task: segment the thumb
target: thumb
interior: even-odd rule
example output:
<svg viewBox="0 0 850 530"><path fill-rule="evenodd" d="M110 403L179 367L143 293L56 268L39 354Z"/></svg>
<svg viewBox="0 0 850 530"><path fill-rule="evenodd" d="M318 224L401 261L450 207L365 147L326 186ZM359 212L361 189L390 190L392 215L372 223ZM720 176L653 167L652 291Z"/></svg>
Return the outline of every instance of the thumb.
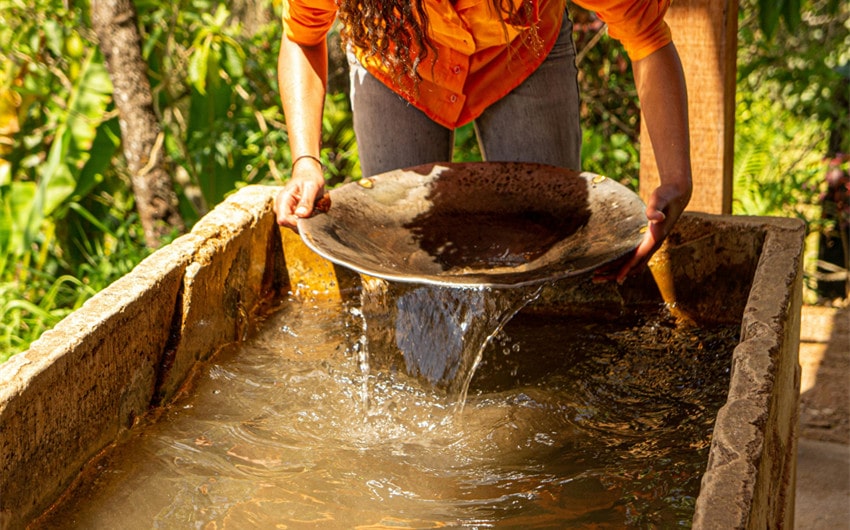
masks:
<svg viewBox="0 0 850 530"><path fill-rule="evenodd" d="M647 219L652 223L662 222L666 219L666 215L664 211L668 207L669 200L660 193L658 188L651 195L647 202L646 213Z"/></svg>
<svg viewBox="0 0 850 530"><path fill-rule="evenodd" d="M318 187L313 183L308 181L304 183L299 201L294 212L297 217L308 217L312 212L318 190Z"/></svg>

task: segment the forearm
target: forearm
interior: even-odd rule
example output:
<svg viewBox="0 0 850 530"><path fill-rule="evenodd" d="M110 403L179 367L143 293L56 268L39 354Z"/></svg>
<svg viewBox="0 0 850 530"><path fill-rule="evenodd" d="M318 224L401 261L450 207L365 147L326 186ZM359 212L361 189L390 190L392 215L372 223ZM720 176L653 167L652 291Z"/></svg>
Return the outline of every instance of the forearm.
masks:
<svg viewBox="0 0 850 530"><path fill-rule="evenodd" d="M644 238L630 258L612 274L608 270L598 271L598 278L624 281L627 275L642 268L660 246L678 220L690 200L692 188L686 88L680 60L675 46L671 43L634 63L633 69L644 120L653 148L661 182L646 200L646 213L649 224Z"/></svg>
<svg viewBox="0 0 850 530"><path fill-rule="evenodd" d="M684 199L689 199L692 184L688 122L687 93L680 60L675 46L671 43L643 59L635 62L633 66L635 80L644 120L653 148L662 186L671 186L680 192L685 192Z"/></svg>
<svg viewBox="0 0 850 530"><path fill-rule="evenodd" d="M313 46L304 46L289 40L284 31L278 62L278 77L293 164L291 178L275 199L275 209L279 224L295 228L299 219L312 215L315 200L324 188L323 169L318 159L321 145L322 117L327 76L327 49L325 41Z"/></svg>
<svg viewBox="0 0 850 530"><path fill-rule="evenodd" d="M282 38L278 62L278 77L282 103L286 121L292 157L293 161L303 155L319 156L321 144L322 116L326 91L327 71L327 47L324 41L314 46L303 46L288 39L285 33Z"/></svg>

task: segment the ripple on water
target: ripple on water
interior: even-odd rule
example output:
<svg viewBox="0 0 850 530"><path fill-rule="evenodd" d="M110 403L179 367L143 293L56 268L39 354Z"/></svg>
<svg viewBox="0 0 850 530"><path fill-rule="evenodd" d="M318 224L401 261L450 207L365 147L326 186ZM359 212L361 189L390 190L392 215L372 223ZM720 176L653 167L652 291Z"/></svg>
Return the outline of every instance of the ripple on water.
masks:
<svg viewBox="0 0 850 530"><path fill-rule="evenodd" d="M237 347L220 353L198 376L191 392L133 431L86 472L80 486L41 523L49 528L237 528L278 527L301 528L510 526L531 528L596 526L604 529L631 526L689 524L717 409L725 398L730 356L738 330L685 328L655 308L633 318L615 321L518 315L497 335L481 357L462 409L455 408L456 389L423 383L421 373L408 374L398 369L361 371L358 355L363 328L357 314L338 307L289 301L268 317L255 337Z"/></svg>

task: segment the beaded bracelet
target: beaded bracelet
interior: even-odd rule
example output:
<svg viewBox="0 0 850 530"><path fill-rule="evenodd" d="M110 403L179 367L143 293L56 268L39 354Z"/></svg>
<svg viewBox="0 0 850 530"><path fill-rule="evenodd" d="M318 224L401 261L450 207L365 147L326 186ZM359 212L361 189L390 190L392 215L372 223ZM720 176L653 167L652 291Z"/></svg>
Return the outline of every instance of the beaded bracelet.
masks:
<svg viewBox="0 0 850 530"><path fill-rule="evenodd" d="M324 165L320 158L309 154L304 154L306 155L301 155L295 158L290 166L294 168L298 161L302 159L311 159L315 161L319 164L322 169L324 169Z"/></svg>

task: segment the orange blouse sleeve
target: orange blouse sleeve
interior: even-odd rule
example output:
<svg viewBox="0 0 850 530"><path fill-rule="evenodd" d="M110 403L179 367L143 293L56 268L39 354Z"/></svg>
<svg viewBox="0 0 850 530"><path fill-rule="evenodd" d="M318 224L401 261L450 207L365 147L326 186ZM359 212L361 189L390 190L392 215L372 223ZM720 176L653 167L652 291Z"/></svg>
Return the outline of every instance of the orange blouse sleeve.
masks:
<svg viewBox="0 0 850 530"><path fill-rule="evenodd" d="M576 4L596 13L608 26L609 35L621 42L632 60L637 61L649 55L672 41L670 29L663 19L670 4L670 0L574 0Z"/></svg>
<svg viewBox="0 0 850 530"><path fill-rule="evenodd" d="M303 45L315 45L324 40L335 19L337 8L334 0L282 0L282 16L283 28L288 38L293 41Z"/></svg>

